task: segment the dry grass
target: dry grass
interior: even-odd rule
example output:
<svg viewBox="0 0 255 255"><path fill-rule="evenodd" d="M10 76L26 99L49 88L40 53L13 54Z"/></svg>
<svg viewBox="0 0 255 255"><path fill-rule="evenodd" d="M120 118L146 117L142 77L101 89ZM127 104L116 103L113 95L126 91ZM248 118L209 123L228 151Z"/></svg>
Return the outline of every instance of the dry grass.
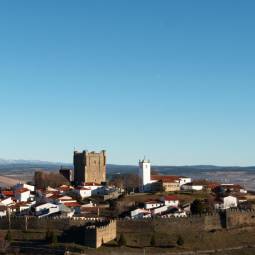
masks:
<svg viewBox="0 0 255 255"><path fill-rule="evenodd" d="M17 179L4 176L0 176L0 186L5 187L9 187L13 186L18 183L19 183L20 180Z"/></svg>

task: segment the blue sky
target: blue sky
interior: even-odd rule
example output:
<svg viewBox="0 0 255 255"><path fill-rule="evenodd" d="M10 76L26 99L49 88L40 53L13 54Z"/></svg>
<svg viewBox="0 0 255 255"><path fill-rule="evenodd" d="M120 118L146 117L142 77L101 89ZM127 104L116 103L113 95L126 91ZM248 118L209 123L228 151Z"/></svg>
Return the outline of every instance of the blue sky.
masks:
<svg viewBox="0 0 255 255"><path fill-rule="evenodd" d="M255 33L254 1L167 1L132 0L100 1L66 0L22 1L0 1L0 158L31 159L72 162L72 148L95 150L107 149L108 153L109 163L136 164L138 159L146 155L154 164L161 165L215 164L220 165L255 165L255 116Z"/></svg>

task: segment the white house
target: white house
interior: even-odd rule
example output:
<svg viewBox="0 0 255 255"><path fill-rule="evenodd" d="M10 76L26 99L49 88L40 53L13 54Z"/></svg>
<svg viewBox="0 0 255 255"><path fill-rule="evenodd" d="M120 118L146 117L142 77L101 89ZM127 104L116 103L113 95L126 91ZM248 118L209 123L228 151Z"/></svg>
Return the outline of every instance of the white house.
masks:
<svg viewBox="0 0 255 255"><path fill-rule="evenodd" d="M247 194L247 190L243 187L238 184L221 184L221 186L225 191L229 191L238 193Z"/></svg>
<svg viewBox="0 0 255 255"><path fill-rule="evenodd" d="M18 202L27 202L30 197L30 190L25 188L23 188L15 190L14 195L15 193L15 197Z"/></svg>
<svg viewBox="0 0 255 255"><path fill-rule="evenodd" d="M64 205L65 204L60 204L59 206L59 210L61 214L61 217L70 218L72 218L75 213L75 210Z"/></svg>
<svg viewBox="0 0 255 255"><path fill-rule="evenodd" d="M161 206L163 207L159 207L151 210L152 214L155 215L160 214L167 211L169 209L168 206Z"/></svg>
<svg viewBox="0 0 255 255"><path fill-rule="evenodd" d="M14 202L11 197L6 198L0 200L0 205L9 206L14 204Z"/></svg>
<svg viewBox="0 0 255 255"><path fill-rule="evenodd" d="M16 206L16 211L22 214L27 214L30 210L33 205L35 205L36 202L34 201L32 202L22 202L16 203L15 208Z"/></svg>
<svg viewBox="0 0 255 255"><path fill-rule="evenodd" d="M91 182L93 183L85 183L83 187L83 188L90 189L91 191L91 196L96 195L103 195L104 193L104 187L102 185L95 183Z"/></svg>
<svg viewBox="0 0 255 255"><path fill-rule="evenodd" d="M14 191L16 190L23 189L27 189L31 191L32 192L36 191L35 190L35 186L23 183L19 183L17 184L13 187Z"/></svg>
<svg viewBox="0 0 255 255"><path fill-rule="evenodd" d="M161 200L163 203L164 201L164 205L170 207L178 207L180 202L179 201L177 197L178 196L170 195L168 196L161 197L160 201Z"/></svg>
<svg viewBox="0 0 255 255"><path fill-rule="evenodd" d="M0 217L3 217L7 215L7 207L5 206L0 206Z"/></svg>
<svg viewBox="0 0 255 255"><path fill-rule="evenodd" d="M82 187L78 187L74 189L74 192L79 195L82 199L91 197L92 195L92 190L88 188Z"/></svg>
<svg viewBox="0 0 255 255"><path fill-rule="evenodd" d="M144 207L147 211L148 210L160 207L164 205L162 202L158 201L149 201L144 203Z"/></svg>
<svg viewBox="0 0 255 255"><path fill-rule="evenodd" d="M192 181L193 180L189 177L180 176L179 179L180 187L188 183L191 183Z"/></svg>
<svg viewBox="0 0 255 255"><path fill-rule="evenodd" d="M130 215L132 219L142 218L146 218L151 217L151 213L147 210L139 208L138 209L134 209L136 210L131 211Z"/></svg>
<svg viewBox="0 0 255 255"><path fill-rule="evenodd" d="M187 184L182 185L181 189L187 191L202 191L204 187L202 186L204 185L200 185L191 183L187 183Z"/></svg>
<svg viewBox="0 0 255 255"><path fill-rule="evenodd" d="M55 204L51 203L45 203L35 206L35 215L39 217L43 217L48 216L52 214L56 213L60 211L59 208L59 206Z"/></svg>
<svg viewBox="0 0 255 255"><path fill-rule="evenodd" d="M236 197L232 196L228 196L226 197L218 198L215 202L214 207L215 205L215 209L219 209L223 210L237 207L238 205L238 201Z"/></svg>
<svg viewBox="0 0 255 255"><path fill-rule="evenodd" d="M60 196L54 200L57 204L73 203L75 203L78 201L69 196Z"/></svg>

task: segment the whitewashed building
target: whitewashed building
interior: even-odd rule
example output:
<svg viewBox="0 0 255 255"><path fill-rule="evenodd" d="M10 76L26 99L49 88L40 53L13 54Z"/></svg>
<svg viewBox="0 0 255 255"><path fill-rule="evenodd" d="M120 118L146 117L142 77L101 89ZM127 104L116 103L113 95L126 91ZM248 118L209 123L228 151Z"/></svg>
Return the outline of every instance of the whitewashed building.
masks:
<svg viewBox="0 0 255 255"><path fill-rule="evenodd" d="M162 214L163 213L167 211L168 211L169 207L167 206L162 206L151 210L152 215Z"/></svg>
<svg viewBox="0 0 255 255"><path fill-rule="evenodd" d="M144 203L144 207L147 211L148 210L160 207L164 205L165 204L159 201L149 201Z"/></svg>
<svg viewBox="0 0 255 255"><path fill-rule="evenodd" d="M180 203L178 198L176 197L178 196L170 195L168 196L164 196L160 198L162 199L160 199L164 204L165 206L172 207L178 207Z"/></svg>
<svg viewBox="0 0 255 255"><path fill-rule="evenodd" d="M192 182L192 179L189 177L180 176L179 179L180 187L182 187L184 185Z"/></svg>
<svg viewBox="0 0 255 255"><path fill-rule="evenodd" d="M84 188L90 189L91 191L91 196L98 195L103 195L105 190L105 187L99 184L95 183L91 182L93 183L85 183L83 187Z"/></svg>
<svg viewBox="0 0 255 255"><path fill-rule="evenodd" d="M74 191L78 196L82 198L82 199L91 197L92 195L92 190L88 188L82 187L78 187L74 189Z"/></svg>
<svg viewBox="0 0 255 255"><path fill-rule="evenodd" d="M181 189L185 191L201 191L205 188L203 187L205 186L196 184L191 183L187 183L187 184L182 185Z"/></svg>
<svg viewBox="0 0 255 255"><path fill-rule="evenodd" d="M0 200L0 205L7 206L13 205L14 203L13 199L10 197L6 198L4 198Z"/></svg>
<svg viewBox="0 0 255 255"><path fill-rule="evenodd" d="M179 191L181 186L191 182L191 178L182 176L154 175L151 176L151 162L148 160L139 160L139 191L142 192L151 192L157 190L162 190L162 189L166 191Z"/></svg>
<svg viewBox="0 0 255 255"><path fill-rule="evenodd" d="M236 208L238 205L238 199L236 197L232 196L227 196L225 197L219 198L216 200L214 205L216 210L218 209L223 210L229 209L232 208Z"/></svg>
<svg viewBox="0 0 255 255"><path fill-rule="evenodd" d="M7 215L7 207L5 206L0 206L0 217L8 216Z"/></svg>
<svg viewBox="0 0 255 255"><path fill-rule="evenodd" d="M130 215L132 219L146 218L151 217L151 214L149 210L144 210L146 209L137 208L139 209L136 209L130 212Z"/></svg>
<svg viewBox="0 0 255 255"><path fill-rule="evenodd" d="M14 195L15 193L15 199L19 202L27 202L29 200L30 196L30 190L25 188L23 188L15 190Z"/></svg>
<svg viewBox="0 0 255 255"><path fill-rule="evenodd" d="M14 191L16 190L23 189L27 189L31 191L32 192L36 191L35 190L35 186L23 183L19 183L17 184L13 187Z"/></svg>
<svg viewBox="0 0 255 255"><path fill-rule="evenodd" d="M60 211L59 208L59 206L55 204L51 203L45 203L35 206L35 215L39 217L45 217L58 212Z"/></svg>

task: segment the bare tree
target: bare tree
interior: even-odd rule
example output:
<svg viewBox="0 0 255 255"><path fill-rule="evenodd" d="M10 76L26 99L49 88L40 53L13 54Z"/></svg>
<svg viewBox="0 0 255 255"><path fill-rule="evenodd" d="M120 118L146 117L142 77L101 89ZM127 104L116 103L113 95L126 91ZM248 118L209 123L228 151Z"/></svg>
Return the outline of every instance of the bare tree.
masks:
<svg viewBox="0 0 255 255"><path fill-rule="evenodd" d="M61 174L57 173L49 172L51 173L40 171L36 171L34 176L34 180L36 188L46 188L49 186L54 188L65 184L69 184L69 183Z"/></svg>

